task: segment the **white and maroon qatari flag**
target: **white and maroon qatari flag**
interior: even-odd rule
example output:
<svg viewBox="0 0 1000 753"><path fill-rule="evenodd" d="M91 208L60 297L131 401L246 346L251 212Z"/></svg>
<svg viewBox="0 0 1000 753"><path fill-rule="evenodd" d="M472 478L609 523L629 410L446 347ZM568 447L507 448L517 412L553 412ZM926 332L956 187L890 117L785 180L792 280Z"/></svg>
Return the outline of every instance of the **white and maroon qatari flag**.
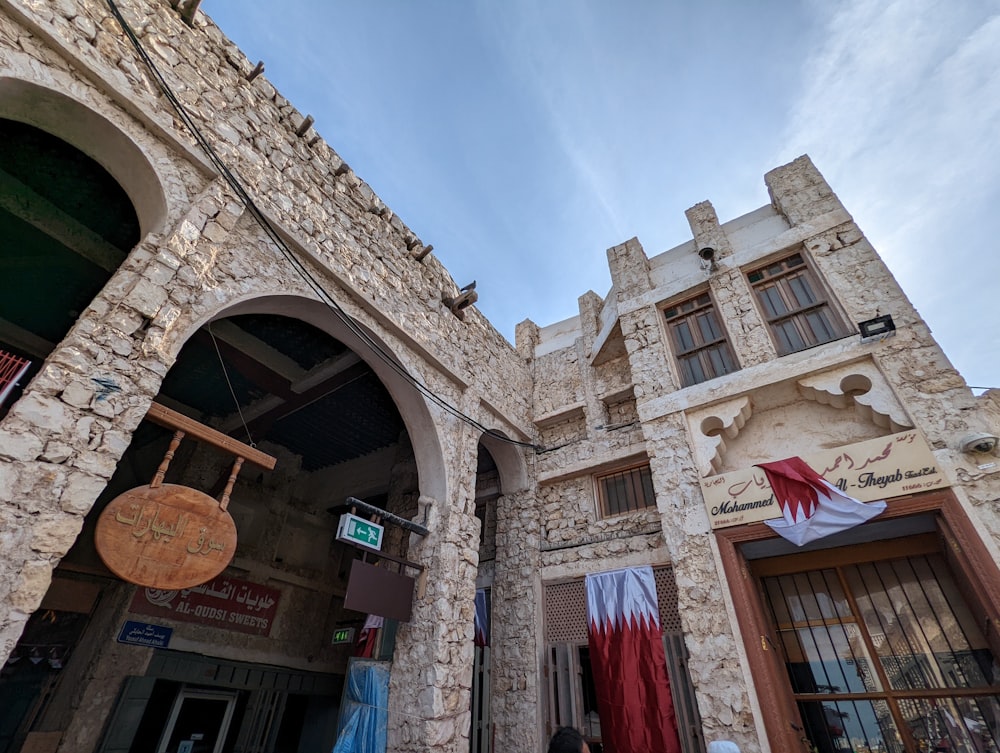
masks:
<svg viewBox="0 0 1000 753"><path fill-rule="evenodd" d="M354 652L354 657L371 658L374 656L374 652L378 636L378 631L384 626L384 618L381 616L369 614L363 626L356 644Z"/></svg>
<svg viewBox="0 0 1000 753"><path fill-rule="evenodd" d="M610 571L586 576L590 658L595 684L604 750L608 753L679 753L680 746L661 633L654 575L650 566Z"/></svg>
<svg viewBox="0 0 1000 753"><path fill-rule="evenodd" d="M784 460L767 463L757 464L765 473L783 513L783 518L764 521L776 532L797 546L846 530L872 519L886 509L886 501L864 503L849 496L823 478L800 458L796 456Z"/></svg>

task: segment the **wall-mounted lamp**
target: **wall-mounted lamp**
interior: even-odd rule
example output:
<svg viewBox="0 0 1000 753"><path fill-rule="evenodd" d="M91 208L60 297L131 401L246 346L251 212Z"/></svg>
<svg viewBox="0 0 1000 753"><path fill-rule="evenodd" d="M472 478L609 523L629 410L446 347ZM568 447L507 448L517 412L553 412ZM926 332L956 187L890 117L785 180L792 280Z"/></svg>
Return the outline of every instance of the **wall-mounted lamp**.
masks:
<svg viewBox="0 0 1000 753"><path fill-rule="evenodd" d="M1000 442L1000 438L986 433L975 433L963 437L959 445L962 452L969 453L985 454L992 453L997 447Z"/></svg>
<svg viewBox="0 0 1000 753"><path fill-rule="evenodd" d="M875 340L881 340L895 335L896 328L891 316L887 314L862 322L858 323L858 327L861 337L861 342L867 342Z"/></svg>
<svg viewBox="0 0 1000 753"><path fill-rule="evenodd" d="M711 273L717 270L717 265L715 261L715 254L716 252L714 248L705 246L698 251L698 254L702 261L700 267L708 273Z"/></svg>

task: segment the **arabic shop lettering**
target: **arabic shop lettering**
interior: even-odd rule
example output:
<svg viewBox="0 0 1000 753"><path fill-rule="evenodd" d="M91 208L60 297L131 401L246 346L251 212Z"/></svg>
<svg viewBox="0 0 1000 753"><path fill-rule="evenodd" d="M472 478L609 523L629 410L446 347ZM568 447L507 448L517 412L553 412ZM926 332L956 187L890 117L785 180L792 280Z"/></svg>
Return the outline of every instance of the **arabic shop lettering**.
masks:
<svg viewBox="0 0 1000 753"><path fill-rule="evenodd" d="M136 594L131 609L135 612L157 615L180 621L195 622L254 634L267 634L276 616L280 591L256 584L235 579L220 577L199 586L177 590L169 590L146 588Z"/></svg>
<svg viewBox="0 0 1000 753"><path fill-rule="evenodd" d="M190 517L187 513L181 513L171 525L161 519L162 507L157 503L154 514L150 517L145 506L132 503L129 507L131 512L127 515L122 509L116 512L114 518L117 522L132 528L131 535L140 540L149 532L151 540L169 544L176 538L183 536ZM214 540L209 532L208 528L203 526L198 529L197 536L192 536L186 547L187 552L191 554L207 555L214 551L223 552L226 543Z"/></svg>
<svg viewBox="0 0 1000 753"><path fill-rule="evenodd" d="M270 594L256 592L251 585L242 585L238 587L226 579L222 579L188 589L183 589L178 592L184 600L190 593L201 594L222 600L235 601L240 604L244 604L250 611L267 610L277 602ZM182 602L178 607L190 606ZM218 583L222 586L217 589L213 587Z"/></svg>
<svg viewBox="0 0 1000 753"><path fill-rule="evenodd" d="M756 509L765 508L774 504L774 494L767 498L746 502L740 502L730 499L712 508L711 513L713 516L726 515Z"/></svg>

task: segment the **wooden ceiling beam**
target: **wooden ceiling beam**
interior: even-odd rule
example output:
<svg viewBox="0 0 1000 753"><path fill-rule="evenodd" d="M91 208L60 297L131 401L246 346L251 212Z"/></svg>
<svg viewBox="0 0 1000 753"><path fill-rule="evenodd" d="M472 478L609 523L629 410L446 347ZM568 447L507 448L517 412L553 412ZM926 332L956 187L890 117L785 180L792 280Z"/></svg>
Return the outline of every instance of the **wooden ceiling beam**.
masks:
<svg viewBox="0 0 1000 753"><path fill-rule="evenodd" d="M78 221L9 173L0 169L0 208L36 228L87 260L109 272L115 272L126 258L126 254L89 228Z"/></svg>

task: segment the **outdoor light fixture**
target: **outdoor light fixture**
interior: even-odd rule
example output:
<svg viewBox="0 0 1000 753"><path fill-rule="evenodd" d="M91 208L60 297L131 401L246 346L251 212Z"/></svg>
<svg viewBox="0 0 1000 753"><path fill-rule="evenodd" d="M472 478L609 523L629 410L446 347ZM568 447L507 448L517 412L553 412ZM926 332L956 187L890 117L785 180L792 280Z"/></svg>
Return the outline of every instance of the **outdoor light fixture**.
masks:
<svg viewBox="0 0 1000 753"><path fill-rule="evenodd" d="M996 436L986 433L975 433L966 436L961 439L959 445L962 452L984 454L991 453L995 450L1000 442L1000 438Z"/></svg>
<svg viewBox="0 0 1000 753"><path fill-rule="evenodd" d="M706 246L702 248L697 252L702 261L701 264L702 269L709 273L716 271L717 267L714 259L716 252L714 248Z"/></svg>
<svg viewBox="0 0 1000 753"><path fill-rule="evenodd" d="M858 327L861 337L861 342L869 342L875 340L881 340L895 335L896 328L891 316L887 314L859 323Z"/></svg>

